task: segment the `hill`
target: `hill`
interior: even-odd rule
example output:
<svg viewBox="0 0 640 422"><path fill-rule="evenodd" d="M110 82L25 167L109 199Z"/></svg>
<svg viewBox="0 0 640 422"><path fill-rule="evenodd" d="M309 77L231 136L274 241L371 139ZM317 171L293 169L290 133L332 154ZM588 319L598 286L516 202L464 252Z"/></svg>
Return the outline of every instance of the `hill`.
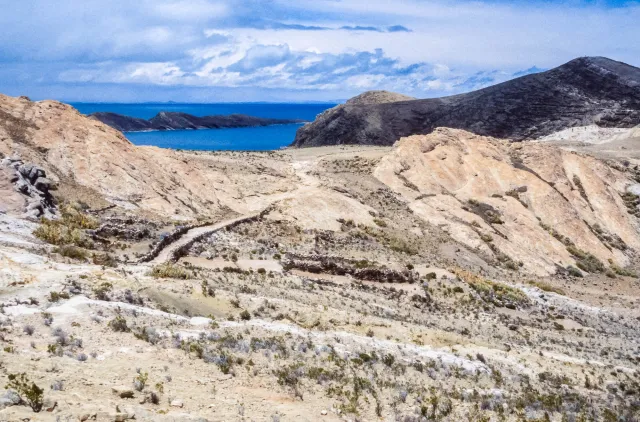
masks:
<svg viewBox="0 0 640 422"><path fill-rule="evenodd" d="M302 120L294 119L284 119L264 118L238 114L226 115L196 116L185 113L175 112L166 112L164 111L159 113L154 117L148 120L139 118L122 115L116 113L100 112L89 115L90 118L100 121L118 130L125 132L160 130L209 129L266 126L280 124L302 123Z"/></svg>
<svg viewBox="0 0 640 422"><path fill-rule="evenodd" d="M519 141L541 137L571 127L595 124L601 127L629 128L640 124L640 69L602 57L582 57L551 70L519 78L470 93L434 99L404 100L393 102L368 102L350 101L321 114L314 122L299 129L293 146L302 147L341 144L391 145L401 137L417 134L428 134L438 127L446 127L464 129L479 135L491 136Z"/></svg>

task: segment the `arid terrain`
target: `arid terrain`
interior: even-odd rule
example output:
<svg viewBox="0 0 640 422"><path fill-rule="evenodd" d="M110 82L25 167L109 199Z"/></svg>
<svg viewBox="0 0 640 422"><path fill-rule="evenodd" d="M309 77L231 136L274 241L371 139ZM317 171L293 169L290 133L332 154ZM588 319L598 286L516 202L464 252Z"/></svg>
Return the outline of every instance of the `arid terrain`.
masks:
<svg viewBox="0 0 640 422"><path fill-rule="evenodd" d="M512 143L455 129L439 128L429 134L406 137L391 146L332 146L265 152L189 152L134 146L120 133L55 101L38 102L1 96L0 101L0 305L1 336L0 385L9 387L0 398L0 420L65 421L561 421L637 421L640 416L640 146L635 129L572 138L561 132L533 142Z"/></svg>

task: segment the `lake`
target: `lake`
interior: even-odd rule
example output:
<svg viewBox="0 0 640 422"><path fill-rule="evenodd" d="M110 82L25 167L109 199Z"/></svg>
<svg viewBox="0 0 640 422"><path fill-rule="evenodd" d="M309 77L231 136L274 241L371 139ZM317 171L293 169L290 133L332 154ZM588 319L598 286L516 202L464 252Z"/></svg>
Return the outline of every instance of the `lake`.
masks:
<svg viewBox="0 0 640 422"><path fill-rule="evenodd" d="M224 129L179 130L172 131L126 132L125 136L135 145L151 145L165 148L199 150L274 150L290 145L293 141L300 124L290 124L259 127ZM134 117L149 119L162 111L183 112L197 116L239 114L269 118L314 120L317 115L337 104L247 103L193 104L159 103L127 104L103 103L71 103L74 107L84 114L90 114L96 112L111 112Z"/></svg>

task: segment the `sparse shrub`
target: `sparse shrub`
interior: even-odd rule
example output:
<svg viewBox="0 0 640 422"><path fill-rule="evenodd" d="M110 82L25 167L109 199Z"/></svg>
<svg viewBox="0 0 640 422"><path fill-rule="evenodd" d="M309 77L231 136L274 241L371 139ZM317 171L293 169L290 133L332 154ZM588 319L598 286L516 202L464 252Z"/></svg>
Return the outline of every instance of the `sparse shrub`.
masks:
<svg viewBox="0 0 640 422"><path fill-rule="evenodd" d="M154 392L149 392L148 397L148 402L149 402L154 405L158 405L160 402L160 398L158 394Z"/></svg>
<svg viewBox="0 0 640 422"><path fill-rule="evenodd" d="M603 263L596 257L590 253L581 250L574 245L568 245L566 248L569 253L576 259L576 264L578 268L586 272L591 273L601 273L605 271L605 267Z"/></svg>
<svg viewBox="0 0 640 422"><path fill-rule="evenodd" d="M528 297L519 289L504 284L491 281L468 271L457 268L450 270L462 280L468 284L484 301L491 303L497 306L511 306L520 305L522 306L530 304Z"/></svg>
<svg viewBox="0 0 640 422"><path fill-rule="evenodd" d="M119 315L112 320L108 323L109 327L111 327L113 331L120 332L129 332L130 328L128 327L127 322L125 318Z"/></svg>
<svg viewBox="0 0 640 422"><path fill-rule="evenodd" d="M83 260L83 261L87 259L87 254L85 250L79 247L72 245L64 245L55 249L54 252L59 254L62 256L67 257L78 260Z"/></svg>
<svg viewBox="0 0 640 422"><path fill-rule="evenodd" d="M582 272L578 269L572 266L568 266L566 269L569 275L573 276L574 277L582 278L583 276Z"/></svg>
<svg viewBox="0 0 640 422"><path fill-rule="evenodd" d="M70 340L68 335L62 328L58 327L53 330L53 335L56 339L56 343L61 346L66 346L68 345Z"/></svg>
<svg viewBox="0 0 640 422"><path fill-rule="evenodd" d="M372 329L368 329L366 333L367 337L374 337L374 331Z"/></svg>
<svg viewBox="0 0 640 422"><path fill-rule="evenodd" d="M98 300L107 301L111 300L110 299L109 294L111 292L112 288L112 284L108 282L104 282L99 285L92 290L94 294Z"/></svg>
<svg viewBox="0 0 640 422"><path fill-rule="evenodd" d="M385 365L390 367L394 364L395 360L395 358L394 356L390 354L387 354L382 357L382 361Z"/></svg>
<svg viewBox="0 0 640 422"><path fill-rule="evenodd" d="M30 336L34 334L35 330L35 328L31 325L25 325L23 328L23 332Z"/></svg>
<svg viewBox="0 0 640 422"><path fill-rule="evenodd" d="M150 273L151 276L155 278L165 278L184 279L182 280L190 279L193 277L192 273L184 268L178 265L170 263L166 263L153 267Z"/></svg>
<svg viewBox="0 0 640 422"><path fill-rule="evenodd" d="M70 297L68 293L64 292L59 292L52 291L49 295L49 301L52 302L57 302L61 299L69 299Z"/></svg>
<svg viewBox="0 0 640 422"><path fill-rule="evenodd" d="M160 341L161 337L157 332L156 328L150 327L143 327L139 332L135 334L136 338L143 340L151 344L156 344Z"/></svg>
<svg viewBox="0 0 640 422"><path fill-rule="evenodd" d="M28 379L25 373L19 374L9 374L8 377L9 382L5 387L5 389L11 389L16 391L22 402L26 402L34 412L38 412L42 411L44 395L43 397L44 390Z"/></svg>
<svg viewBox="0 0 640 422"><path fill-rule="evenodd" d="M529 284L538 288L546 292L550 292L555 293L561 295L566 295L566 292L562 289L558 287L556 287L548 283L540 281L528 281L528 285Z"/></svg>
<svg viewBox="0 0 640 422"><path fill-rule="evenodd" d="M134 379L134 387L137 391L141 391L145 388L147 380L148 380L148 373L146 372L140 372Z"/></svg>
<svg viewBox="0 0 640 422"><path fill-rule="evenodd" d="M387 227L387 223L383 220L378 218L374 218L373 220L375 224L379 226L379 227L383 227L383 228Z"/></svg>
<svg viewBox="0 0 640 422"><path fill-rule="evenodd" d="M118 262L115 257L107 253L92 253L92 260L93 264L98 265L105 267L110 267L114 268L117 267Z"/></svg>
<svg viewBox="0 0 640 422"><path fill-rule="evenodd" d="M83 230L90 229L95 229L99 227L99 222L94 218L68 205L60 206L61 218L56 220L41 219L41 225L32 233L38 238L48 243L61 246L66 245L72 245L84 248L92 248L92 242L84 235Z"/></svg>

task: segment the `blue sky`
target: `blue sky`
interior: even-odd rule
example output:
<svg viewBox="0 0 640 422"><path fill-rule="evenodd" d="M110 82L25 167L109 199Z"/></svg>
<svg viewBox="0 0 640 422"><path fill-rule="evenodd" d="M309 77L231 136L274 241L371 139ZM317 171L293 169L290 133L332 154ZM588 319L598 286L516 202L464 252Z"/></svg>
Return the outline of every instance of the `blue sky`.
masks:
<svg viewBox="0 0 640 422"><path fill-rule="evenodd" d="M433 97L464 92L558 65L579 56L602 55L640 67L640 1L546 1L504 0L484 1L432 0L115 0L0 0L0 93L74 101L181 101L190 102L263 101L327 101L347 98L370 89L385 89L419 97Z"/></svg>

